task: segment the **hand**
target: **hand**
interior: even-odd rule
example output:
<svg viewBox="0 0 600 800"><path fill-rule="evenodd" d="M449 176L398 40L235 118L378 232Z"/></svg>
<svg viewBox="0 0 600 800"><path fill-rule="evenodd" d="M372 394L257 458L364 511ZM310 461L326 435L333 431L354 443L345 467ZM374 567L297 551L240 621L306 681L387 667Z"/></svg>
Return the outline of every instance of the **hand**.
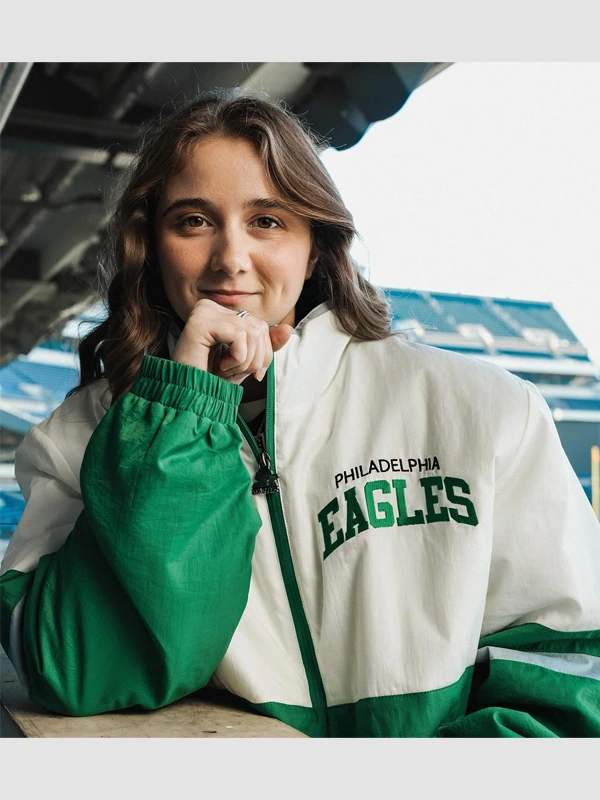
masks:
<svg viewBox="0 0 600 800"><path fill-rule="evenodd" d="M282 324L270 328L266 322L252 315L243 318L238 316L236 311L226 308L208 299L201 299L195 304L172 354L173 360L210 372L236 384L240 384L251 374L258 380L262 380L275 352L285 345L291 336L293 329L290 325Z"/></svg>

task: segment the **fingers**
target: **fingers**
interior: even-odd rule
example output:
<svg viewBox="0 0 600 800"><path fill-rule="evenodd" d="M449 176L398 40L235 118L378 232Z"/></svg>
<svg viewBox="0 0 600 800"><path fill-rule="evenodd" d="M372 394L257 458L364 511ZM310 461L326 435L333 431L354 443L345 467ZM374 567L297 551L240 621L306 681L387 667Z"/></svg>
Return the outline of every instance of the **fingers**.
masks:
<svg viewBox="0 0 600 800"><path fill-rule="evenodd" d="M235 383L240 383L252 373L258 381L262 381L273 358L273 353L281 349L289 340L293 332L293 327L287 324L281 324L270 328L263 322L254 318L246 318L249 324L259 328L261 333L266 334L259 337L253 356L249 352L245 361L236 363L230 358L221 363L222 369L219 374L229 380L235 378Z"/></svg>
<svg viewBox="0 0 600 800"><path fill-rule="evenodd" d="M236 325L232 322L228 322L229 337L229 350L228 355L223 358L218 366L220 370L224 372L242 365L247 361L249 355L252 356L255 349L255 343L252 338L248 336L248 331L243 327Z"/></svg>
<svg viewBox="0 0 600 800"><path fill-rule="evenodd" d="M251 370L257 380L262 380L266 371L265 364L266 342L269 339L267 330L266 335L260 336L257 343L257 349L256 349L254 362L257 366L257 370Z"/></svg>
<svg viewBox="0 0 600 800"><path fill-rule="evenodd" d="M263 376L262 371L266 369L272 359L272 350L268 333L268 326L263 320L250 316L239 320L244 325L245 337L245 350L242 346L242 337L239 337L239 347L235 348L232 343L228 356L221 361L218 374L228 380L241 377L242 380L249 375L253 374L260 380Z"/></svg>

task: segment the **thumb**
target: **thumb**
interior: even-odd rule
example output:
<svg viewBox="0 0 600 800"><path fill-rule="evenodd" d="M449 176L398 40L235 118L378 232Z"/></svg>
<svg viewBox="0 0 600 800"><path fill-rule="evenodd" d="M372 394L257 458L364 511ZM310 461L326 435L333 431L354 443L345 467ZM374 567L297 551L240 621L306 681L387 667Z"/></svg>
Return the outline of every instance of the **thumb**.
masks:
<svg viewBox="0 0 600 800"><path fill-rule="evenodd" d="M278 325L274 326L269 329L269 334L273 350L275 352L281 349L289 340L293 332L293 327L285 323L283 323Z"/></svg>

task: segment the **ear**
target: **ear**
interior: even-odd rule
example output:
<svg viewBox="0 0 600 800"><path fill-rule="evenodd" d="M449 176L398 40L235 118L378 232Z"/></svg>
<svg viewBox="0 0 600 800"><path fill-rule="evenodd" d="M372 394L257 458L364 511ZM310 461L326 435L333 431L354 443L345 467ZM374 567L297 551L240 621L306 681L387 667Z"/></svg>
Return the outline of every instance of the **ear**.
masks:
<svg viewBox="0 0 600 800"><path fill-rule="evenodd" d="M308 262L305 280L307 280L312 276L313 272L318 260L318 254L314 246L312 247Z"/></svg>

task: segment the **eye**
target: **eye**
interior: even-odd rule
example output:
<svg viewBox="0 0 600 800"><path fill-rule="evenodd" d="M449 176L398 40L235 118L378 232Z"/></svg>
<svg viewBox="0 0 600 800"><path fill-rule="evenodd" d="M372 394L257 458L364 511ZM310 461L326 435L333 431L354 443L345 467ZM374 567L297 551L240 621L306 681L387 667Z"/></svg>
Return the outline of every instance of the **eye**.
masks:
<svg viewBox="0 0 600 800"><path fill-rule="evenodd" d="M177 221L177 226L183 228L195 228L204 227L207 225L207 221L203 217L199 215L191 215Z"/></svg>
<svg viewBox="0 0 600 800"><path fill-rule="evenodd" d="M266 230L281 226L278 220L272 217L268 216L262 216L255 219L254 222L259 228Z"/></svg>

